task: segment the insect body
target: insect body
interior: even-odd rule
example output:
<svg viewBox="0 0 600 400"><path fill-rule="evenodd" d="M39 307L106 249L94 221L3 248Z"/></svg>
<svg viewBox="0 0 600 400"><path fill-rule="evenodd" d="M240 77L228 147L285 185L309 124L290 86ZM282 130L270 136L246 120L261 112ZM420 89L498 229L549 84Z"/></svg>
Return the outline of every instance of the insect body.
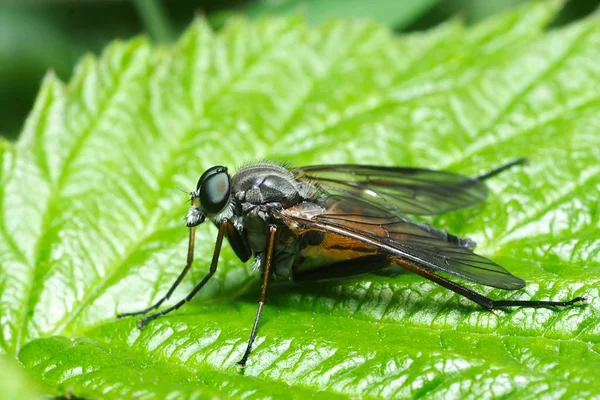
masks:
<svg viewBox="0 0 600 400"><path fill-rule="evenodd" d="M354 165L324 165L290 169L275 163L262 163L246 166L231 177L225 167L218 166L208 169L199 179L196 190L190 193L192 205L185 218L190 229L187 264L165 296L152 306L139 312L125 313L119 316L141 315L156 309L171 296L192 265L195 228L209 218L219 229L209 272L186 297L171 307L147 316L138 322L140 329L151 320L179 308L193 297L216 272L222 241L225 236L238 257L244 262L254 255L263 277L258 309L246 351L238 364L244 366L250 353L264 304L269 280L306 281L343 278L377 271L390 266L400 266L435 282L487 308L520 306L529 307L567 306L586 299L579 297L566 301L493 300L437 273L441 272L492 287L510 290L521 289L526 283L494 262L474 253L475 244L471 239L458 237L429 225L407 219L404 215L433 215L473 205L486 199L487 191L484 181L515 165L523 164L525 160L519 159L475 178L466 177L448 172L411 168Z"/></svg>

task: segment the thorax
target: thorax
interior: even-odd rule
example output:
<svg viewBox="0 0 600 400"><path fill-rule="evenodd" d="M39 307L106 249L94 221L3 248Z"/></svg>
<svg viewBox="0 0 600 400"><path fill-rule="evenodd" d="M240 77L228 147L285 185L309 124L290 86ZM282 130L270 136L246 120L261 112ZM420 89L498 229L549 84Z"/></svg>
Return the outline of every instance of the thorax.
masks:
<svg viewBox="0 0 600 400"><path fill-rule="evenodd" d="M272 270L275 275L281 279L290 279L292 274L292 267L299 250L299 242L295 233L291 230L276 217L278 213L285 209L291 208L303 203L317 201L317 189L308 182L297 180L293 173L281 165L270 163L260 163L241 168L232 178L232 189L233 201L231 218L245 239L256 258L259 267L263 267L268 238L269 225L273 224L277 226L276 244L274 249Z"/></svg>

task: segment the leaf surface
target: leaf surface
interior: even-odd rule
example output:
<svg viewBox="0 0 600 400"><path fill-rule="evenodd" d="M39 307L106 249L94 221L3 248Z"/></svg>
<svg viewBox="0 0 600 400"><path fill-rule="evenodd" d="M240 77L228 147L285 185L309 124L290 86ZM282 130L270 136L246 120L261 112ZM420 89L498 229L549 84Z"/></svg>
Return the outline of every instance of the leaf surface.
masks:
<svg viewBox="0 0 600 400"><path fill-rule="evenodd" d="M309 28L299 19L266 19L252 24L238 19L216 35L202 22L195 22L173 47L154 48L144 39L112 43L100 58L85 57L68 85L48 74L18 143L1 142L0 243L0 346L16 357L54 394L109 398L306 397L525 397L598 396L595 374L600 368L599 277L600 267L599 217L600 91L600 26L597 16L555 31L543 31L558 5L547 1L509 13L468 29L453 21L427 33L396 37L381 25L337 20ZM193 188L200 173L214 164L236 167L253 160L272 159L300 165L349 162L438 168L475 176L517 156L528 156L531 165L502 174L490 182L491 196L484 205L434 218L432 224L477 241L479 251L529 282L523 290L510 292L466 284L494 298L563 300L577 296L588 296L591 304L564 309L519 309L488 312L442 288L411 274L305 285L272 287L251 358L243 376L234 365L243 352L255 313L258 281L251 262L244 266L225 245L218 272L192 303L138 331L134 319L115 320L116 313L144 308L163 296L184 266L187 232L183 224L186 197L175 187ZM217 231L205 225L197 233L196 264L172 299L182 298L205 274Z"/></svg>

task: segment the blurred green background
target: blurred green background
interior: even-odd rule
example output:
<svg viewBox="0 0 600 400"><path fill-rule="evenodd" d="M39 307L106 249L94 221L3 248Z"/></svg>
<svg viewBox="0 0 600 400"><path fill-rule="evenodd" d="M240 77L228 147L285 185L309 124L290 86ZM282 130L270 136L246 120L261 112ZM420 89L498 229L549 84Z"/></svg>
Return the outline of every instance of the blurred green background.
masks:
<svg viewBox="0 0 600 400"><path fill-rule="evenodd" d="M471 24L508 8L514 7L528 0L260 0L247 1L237 0L132 0L50 0L12 1L2 0L0 4L0 135L12 139L16 138L32 105L42 78L48 69L53 69L62 80L67 81L77 60L86 52L99 53L107 42L116 38L124 39L145 32L156 42L163 43L174 40L196 15L203 15L215 29L219 29L231 15L244 15L252 19L267 15L303 14L311 24L333 16L352 18L374 18L386 24L397 32L406 32L426 30L449 18L458 17ZM600 0L570 0L551 26L563 25L597 11L600 6Z"/></svg>

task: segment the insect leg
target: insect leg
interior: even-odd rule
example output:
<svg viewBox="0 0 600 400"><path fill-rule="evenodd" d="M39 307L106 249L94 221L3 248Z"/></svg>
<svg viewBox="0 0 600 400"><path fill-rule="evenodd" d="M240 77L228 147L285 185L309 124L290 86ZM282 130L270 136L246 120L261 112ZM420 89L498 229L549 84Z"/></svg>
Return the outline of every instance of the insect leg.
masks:
<svg viewBox="0 0 600 400"><path fill-rule="evenodd" d="M275 239L277 228L275 225L269 225L269 235L266 253L265 264L263 274L263 281L260 294L258 308L252 329L246 349L242 358L237 364L242 367L244 367L250 354L254 340L256 336L258 325L266 297L266 293L272 260L273 251L275 246Z"/></svg>
<svg viewBox="0 0 600 400"><path fill-rule="evenodd" d="M224 235L228 227L232 222L224 218L220 224L213 255L209 271L199 284L195 286L193 290L183 299L174 305L166 309L149 315L142 319L138 322L138 326L141 330L148 322L179 308L184 304L190 301L197 293L208 281L213 276L217 269L218 262Z"/></svg>
<svg viewBox="0 0 600 400"><path fill-rule="evenodd" d="M438 284L459 294L467 298L488 309L492 309L506 307L518 307L516 306L535 308L540 307L563 306L569 306L579 302L584 302L587 300L583 297L577 297L568 301L543 301L521 300L494 300L487 297L435 273L427 269L397 257L390 257L389 261L399 265Z"/></svg>
<svg viewBox="0 0 600 400"><path fill-rule="evenodd" d="M181 282L191 267L193 262L194 254L195 232L195 227L191 227L189 234L188 248L186 265L179 275L176 280L166 294L153 305L145 309L139 311L122 313L117 315L118 319L129 316L143 315L153 310L158 308L163 302L169 299L172 294Z"/></svg>
<svg viewBox="0 0 600 400"><path fill-rule="evenodd" d="M528 163L528 159L523 157L518 159L517 159L500 166L477 177L475 179L482 181L486 180L501 173L506 170L518 165L524 165Z"/></svg>

